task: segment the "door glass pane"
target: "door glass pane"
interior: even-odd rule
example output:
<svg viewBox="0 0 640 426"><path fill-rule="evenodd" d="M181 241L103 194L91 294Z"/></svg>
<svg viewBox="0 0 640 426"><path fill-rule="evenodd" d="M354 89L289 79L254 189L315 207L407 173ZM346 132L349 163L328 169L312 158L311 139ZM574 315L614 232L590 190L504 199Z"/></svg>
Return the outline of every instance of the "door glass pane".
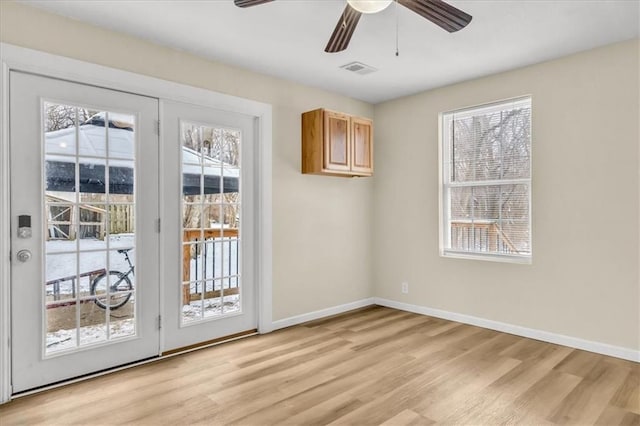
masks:
<svg viewBox="0 0 640 426"><path fill-rule="evenodd" d="M105 249L104 238L106 234L107 212L105 204L96 204L82 203L78 209L78 216L79 224L77 234L79 246L81 250L88 250Z"/></svg>
<svg viewBox="0 0 640 426"><path fill-rule="evenodd" d="M79 296L82 298L90 297L93 293L95 283L99 276L106 273L106 266L107 262L106 251L101 250L95 251L84 251L82 250L77 253L79 267L78 268L79 273L78 276Z"/></svg>
<svg viewBox="0 0 640 426"><path fill-rule="evenodd" d="M134 188L133 188L135 180L134 175L135 168L134 161L112 160L109 166L109 191L108 198L111 203L129 203L133 202ZM126 132L126 130L112 130L110 134L116 131L122 132Z"/></svg>
<svg viewBox="0 0 640 426"><path fill-rule="evenodd" d="M108 148L109 156L113 163L118 160L125 160L134 161L134 142L133 138L129 137L130 133L134 131L135 116L126 114L111 113L110 116L109 127L113 129L122 130L117 132L111 132ZM113 167L118 164L112 164Z"/></svg>
<svg viewBox="0 0 640 426"><path fill-rule="evenodd" d="M48 307L53 308L57 305L67 302L71 300L75 300L78 289L76 277L77 263L77 257L76 253L65 253L57 254L48 254L46 258L45 272L47 277L53 277L45 282L45 298Z"/></svg>
<svg viewBox="0 0 640 426"><path fill-rule="evenodd" d="M85 345L93 343L104 342L107 338L107 327L106 323L107 319L107 312L96 304L94 298L85 299L80 302L80 345Z"/></svg>
<svg viewBox="0 0 640 426"><path fill-rule="evenodd" d="M211 318L218 318L230 313L240 312L240 286L241 278L239 265L241 254L239 247L240 208L241 204L240 167L241 132L237 130L182 121L181 126L182 166L182 222L183 226L182 297L182 324L191 323ZM225 311L225 299L230 305Z"/></svg>
<svg viewBox="0 0 640 426"><path fill-rule="evenodd" d="M44 340L45 354L76 349L81 347L135 335L135 290L133 269L135 248L135 116L105 111L95 111L80 106L43 102L44 120L43 124L45 159L44 169L45 243L45 306L47 325Z"/></svg>
<svg viewBox="0 0 640 426"><path fill-rule="evenodd" d="M71 238L77 233L77 221L76 206L68 202L58 202L61 198L48 194L46 206L46 225L45 234L47 251L50 253L75 251L76 245L76 240Z"/></svg>
<svg viewBox="0 0 640 426"><path fill-rule="evenodd" d="M205 282L205 298L203 302L203 317L206 318L214 317L218 317L223 314L222 307L222 280L214 280Z"/></svg>
<svg viewBox="0 0 640 426"><path fill-rule="evenodd" d="M105 125L105 120L108 113L103 111L92 113L81 108L77 108L78 114L78 126L76 130L78 135L77 154L80 156L94 158L98 164L101 160L103 164L106 157L107 143L107 134L108 130ZM87 161L82 161L81 166L92 164Z"/></svg>

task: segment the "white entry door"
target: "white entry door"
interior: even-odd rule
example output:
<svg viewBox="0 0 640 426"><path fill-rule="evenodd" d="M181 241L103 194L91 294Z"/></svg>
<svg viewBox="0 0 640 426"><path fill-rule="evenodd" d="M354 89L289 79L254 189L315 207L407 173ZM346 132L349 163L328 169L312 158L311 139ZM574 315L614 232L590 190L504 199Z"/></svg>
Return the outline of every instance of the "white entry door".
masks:
<svg viewBox="0 0 640 426"><path fill-rule="evenodd" d="M162 351L166 352L257 329L255 248L256 216L255 188L257 175L255 117L219 111L209 108L171 101L162 101L162 193L164 198L162 215L164 302Z"/></svg>
<svg viewBox="0 0 640 426"><path fill-rule="evenodd" d="M12 244L11 299L12 384L14 393L159 355L159 239L157 231L158 205L158 103L156 99L12 71L10 75L10 116Z"/></svg>

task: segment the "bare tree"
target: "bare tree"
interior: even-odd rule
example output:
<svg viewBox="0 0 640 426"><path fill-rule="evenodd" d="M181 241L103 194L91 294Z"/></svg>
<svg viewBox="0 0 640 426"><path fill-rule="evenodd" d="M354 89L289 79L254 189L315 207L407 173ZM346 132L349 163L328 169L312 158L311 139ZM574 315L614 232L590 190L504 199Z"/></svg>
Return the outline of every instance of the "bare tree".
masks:
<svg viewBox="0 0 640 426"><path fill-rule="evenodd" d="M530 108L520 108L512 110L457 119L453 120L453 140L451 178L451 182L477 182L469 186L452 188L451 193L451 210L453 219L466 220L480 220L496 224L500 232L505 231L515 246L524 251L528 250L529 237L527 233L529 209L528 186L516 183L504 183L500 180L528 178L530 174Z"/></svg>
<svg viewBox="0 0 640 426"><path fill-rule="evenodd" d="M220 163L220 171L224 174L239 168L241 135L239 131L187 123L182 126L183 145L201 155L206 165L208 158L212 164L215 160ZM228 192L207 194L203 191L198 195L184 195L183 227L195 227L202 219L205 229L210 221L227 225L233 228L237 228L239 224L239 208L238 204L240 197L239 192Z"/></svg>
<svg viewBox="0 0 640 426"><path fill-rule="evenodd" d="M76 122L80 125L99 112L68 105L46 103L44 108L45 118L45 131L48 132L64 129L74 126Z"/></svg>

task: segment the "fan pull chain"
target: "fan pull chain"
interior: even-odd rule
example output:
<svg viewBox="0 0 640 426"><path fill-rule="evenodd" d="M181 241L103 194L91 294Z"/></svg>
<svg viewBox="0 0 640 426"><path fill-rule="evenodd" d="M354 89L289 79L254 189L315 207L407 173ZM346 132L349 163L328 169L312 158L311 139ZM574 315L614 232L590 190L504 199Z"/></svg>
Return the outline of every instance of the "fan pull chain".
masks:
<svg viewBox="0 0 640 426"><path fill-rule="evenodd" d="M398 57L399 55L399 24L398 5L398 0L395 0L395 4L396 24L396 49L395 56Z"/></svg>

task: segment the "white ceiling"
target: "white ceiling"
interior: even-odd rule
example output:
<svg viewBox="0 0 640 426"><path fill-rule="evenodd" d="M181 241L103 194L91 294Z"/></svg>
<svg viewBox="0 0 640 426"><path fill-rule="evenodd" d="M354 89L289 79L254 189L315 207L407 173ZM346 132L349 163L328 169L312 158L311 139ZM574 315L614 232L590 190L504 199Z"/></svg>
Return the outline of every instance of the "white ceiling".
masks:
<svg viewBox="0 0 640 426"><path fill-rule="evenodd" d="M345 0L280 0L246 9L237 8L231 0L137 0L25 0L23 2L49 11L225 63L336 92L368 102L375 103L433 88L543 61L603 45L640 37L640 9L638 0L449 0L450 4L472 15L474 20L464 29L452 35L404 7L393 5L376 15L363 15L346 51L332 54L324 53L324 48L345 6ZM375 73L362 76L338 68L352 61L362 62L378 69ZM399 26L400 55L395 57L396 13Z"/></svg>

